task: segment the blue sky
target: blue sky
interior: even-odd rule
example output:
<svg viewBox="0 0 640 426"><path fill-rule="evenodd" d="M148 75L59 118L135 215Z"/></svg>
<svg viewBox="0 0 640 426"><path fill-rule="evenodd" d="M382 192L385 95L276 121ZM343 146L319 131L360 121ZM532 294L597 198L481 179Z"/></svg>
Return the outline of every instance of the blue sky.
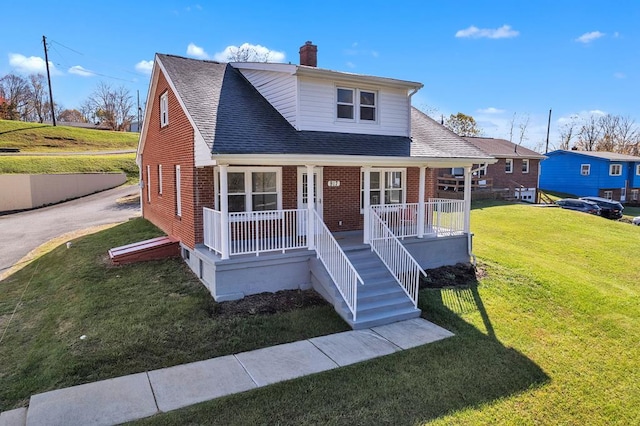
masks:
<svg viewBox="0 0 640 426"><path fill-rule="evenodd" d="M514 114L516 131L519 123L530 117L524 146L537 147L545 140L548 112L552 107L551 147L558 142L558 129L570 116L608 113L640 119L640 2L632 0L605 1L402 1L219 1L135 1L83 2L34 0L27 3L13 2L3 5L3 24L0 45L0 76L12 72L26 74L44 70L42 35L50 42L50 61L54 66L52 82L55 101L67 108L77 108L101 80L113 86L125 85L135 98L137 90L144 104L149 82L149 65L156 52L215 59L229 46L260 45L272 51L271 58L297 64L299 47L308 39L318 46L318 67L423 82L424 88L414 96L414 104L436 115L462 112L476 118L486 136L508 138Z"/></svg>

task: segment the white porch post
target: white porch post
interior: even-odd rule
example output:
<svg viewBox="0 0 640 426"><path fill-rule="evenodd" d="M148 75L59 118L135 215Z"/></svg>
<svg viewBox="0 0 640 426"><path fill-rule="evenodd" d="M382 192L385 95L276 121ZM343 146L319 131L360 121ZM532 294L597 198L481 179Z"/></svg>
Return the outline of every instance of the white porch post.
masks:
<svg viewBox="0 0 640 426"><path fill-rule="evenodd" d="M221 213L220 230L219 230L221 238L221 255L222 259L229 259L230 244L229 237L229 223L228 200L228 178L227 174L228 172L227 165L219 165L220 177L220 209Z"/></svg>
<svg viewBox="0 0 640 426"><path fill-rule="evenodd" d="M363 169L364 173L364 180L363 184L364 188L364 200L363 204L364 214L364 235L363 242L368 245L370 241L370 178L371 167L366 165Z"/></svg>
<svg viewBox="0 0 640 426"><path fill-rule="evenodd" d="M471 183L472 181L471 166L465 166L464 169L464 232L469 234L470 230L470 218L471 196Z"/></svg>
<svg viewBox="0 0 640 426"><path fill-rule="evenodd" d="M307 171L307 180L306 184L307 188L307 206L308 210L307 231L307 236L308 250L315 250L315 228L314 230L315 219L314 215L315 209L315 196L314 179L315 181L314 172L314 165L306 165Z"/></svg>
<svg viewBox="0 0 640 426"><path fill-rule="evenodd" d="M417 218L418 223L417 224L418 238L423 238L424 234L425 212L425 198L426 176L426 166L421 166L419 170L419 194Z"/></svg>

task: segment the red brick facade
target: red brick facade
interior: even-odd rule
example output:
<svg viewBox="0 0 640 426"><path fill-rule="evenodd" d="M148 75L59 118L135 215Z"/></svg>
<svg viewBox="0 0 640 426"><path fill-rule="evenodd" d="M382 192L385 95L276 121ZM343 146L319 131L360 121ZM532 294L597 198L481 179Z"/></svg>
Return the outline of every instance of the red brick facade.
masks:
<svg viewBox="0 0 640 426"><path fill-rule="evenodd" d="M206 185L207 177L206 168L198 172L197 177L194 173L194 131L184 112L177 101L164 76L160 73L152 104L147 107L151 109L142 156L142 176L144 187L142 193L142 212L144 217L149 220L169 235L176 237L189 247L194 247L197 237L194 231L194 223L201 222L201 208L196 216L196 202L194 191L198 179L198 186ZM160 96L168 91L168 125L160 127ZM176 179L176 165L180 165L181 205L181 216L177 216ZM159 193L159 165L162 165L162 194ZM150 177L147 166L150 166ZM202 200L198 200L198 204L202 204ZM210 168L208 173L212 175Z"/></svg>
<svg viewBox="0 0 640 426"><path fill-rule="evenodd" d="M486 177L493 179L493 188L508 188L513 187L516 183L527 188L537 188L538 182L538 178L540 159L529 159L529 169L528 173L523 173L522 169L523 165L523 160L519 158L513 158L512 173L506 173L506 158L500 158L497 163L488 165Z"/></svg>

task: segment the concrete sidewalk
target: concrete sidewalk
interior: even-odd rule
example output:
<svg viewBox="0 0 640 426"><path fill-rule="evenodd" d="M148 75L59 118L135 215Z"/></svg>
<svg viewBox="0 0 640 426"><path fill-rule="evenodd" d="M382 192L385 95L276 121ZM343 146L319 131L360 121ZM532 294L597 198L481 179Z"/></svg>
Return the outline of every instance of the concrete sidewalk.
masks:
<svg viewBox="0 0 640 426"><path fill-rule="evenodd" d="M29 407L8 411L0 414L0 426L75 425L112 425L135 420L224 396L364 361L450 337L452 333L421 318L417 318L364 330L349 331L212 359L42 393L31 396Z"/></svg>

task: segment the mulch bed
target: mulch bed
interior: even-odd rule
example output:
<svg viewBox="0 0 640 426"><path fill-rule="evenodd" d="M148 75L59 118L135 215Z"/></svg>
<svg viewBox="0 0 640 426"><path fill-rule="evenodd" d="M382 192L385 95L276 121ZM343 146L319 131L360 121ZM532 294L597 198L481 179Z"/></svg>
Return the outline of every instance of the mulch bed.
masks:
<svg viewBox="0 0 640 426"><path fill-rule="evenodd" d="M274 293L263 293L247 296L239 300L215 303L212 314L218 318L234 318L239 316L244 317L256 315L266 315L291 311L297 309L318 306L324 306L329 304L315 290L285 290ZM433 269L427 270L427 278L421 278L420 288L433 288L466 287L477 285L479 280L484 276L484 271L465 264L459 264L452 266L445 266Z"/></svg>

